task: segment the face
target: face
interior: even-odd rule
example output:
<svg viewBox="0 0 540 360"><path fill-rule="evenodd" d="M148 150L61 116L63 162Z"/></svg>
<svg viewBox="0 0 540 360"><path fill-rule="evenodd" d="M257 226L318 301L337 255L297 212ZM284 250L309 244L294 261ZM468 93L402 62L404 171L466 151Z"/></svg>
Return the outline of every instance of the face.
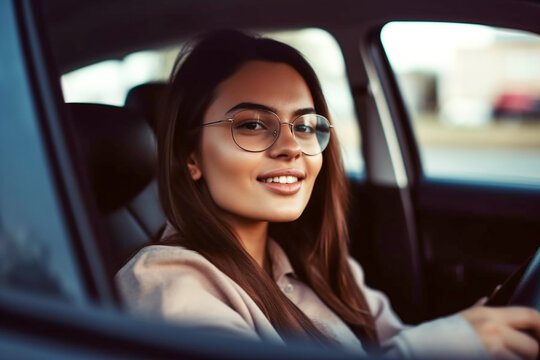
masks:
<svg viewBox="0 0 540 360"><path fill-rule="evenodd" d="M274 144L263 152L248 152L237 146L231 135L231 124L226 122L220 124L203 127L200 148L192 157L188 165L193 179L197 181L204 178L214 201L227 216L245 220L272 222L286 222L295 220L302 214L311 195L314 184L322 165L322 154L311 156L303 154L288 126L283 125L279 136ZM309 88L299 73L287 64L258 61L251 61L242 65L239 70L218 86L214 100L205 113L203 122L207 123L228 118L244 108L254 106L266 107L273 110L279 117L282 122L288 123L293 121L299 113L314 112L314 105ZM288 184L269 182L268 178L280 178L285 175Z"/></svg>

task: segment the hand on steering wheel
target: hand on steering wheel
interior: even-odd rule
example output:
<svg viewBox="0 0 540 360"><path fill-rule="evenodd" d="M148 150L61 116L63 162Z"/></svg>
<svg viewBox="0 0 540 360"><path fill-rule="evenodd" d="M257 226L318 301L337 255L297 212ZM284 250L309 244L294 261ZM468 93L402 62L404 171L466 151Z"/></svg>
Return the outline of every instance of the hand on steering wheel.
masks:
<svg viewBox="0 0 540 360"><path fill-rule="evenodd" d="M472 326L479 336L488 353L495 358L514 359L536 359L539 353L540 327L540 313L533 309L525 307L518 307L513 307L498 308L482 307L474 307L466 310L460 313Z"/></svg>
<svg viewBox="0 0 540 360"><path fill-rule="evenodd" d="M520 359L518 358L534 359L539 357L540 326L540 313L536 310L540 309L540 249L538 249L534 257L530 259L487 301L488 305L500 305L507 302L513 306L505 307L489 307L479 306L468 309L460 313L472 326L478 334L488 353L497 358Z"/></svg>

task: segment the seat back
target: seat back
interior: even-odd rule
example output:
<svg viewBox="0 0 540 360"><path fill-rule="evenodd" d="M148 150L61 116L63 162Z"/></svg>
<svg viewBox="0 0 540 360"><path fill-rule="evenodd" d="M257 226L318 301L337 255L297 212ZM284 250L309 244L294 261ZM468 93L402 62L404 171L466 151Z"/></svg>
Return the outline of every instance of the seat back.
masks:
<svg viewBox="0 0 540 360"><path fill-rule="evenodd" d="M92 104L67 104L71 117L75 138L78 159L83 163L83 168L89 180L99 213L101 222L107 231L107 244L100 244L102 249L109 249L112 269L117 270L137 248L149 242L158 235L165 225L165 219L159 201L156 179L157 151L154 133L144 118L134 112L115 106Z"/></svg>
<svg viewBox="0 0 540 360"><path fill-rule="evenodd" d="M148 122L154 131L156 130L158 118L161 114L160 111L164 108L167 92L168 83L162 82L149 82L133 87L128 93L125 100L125 107L141 114Z"/></svg>

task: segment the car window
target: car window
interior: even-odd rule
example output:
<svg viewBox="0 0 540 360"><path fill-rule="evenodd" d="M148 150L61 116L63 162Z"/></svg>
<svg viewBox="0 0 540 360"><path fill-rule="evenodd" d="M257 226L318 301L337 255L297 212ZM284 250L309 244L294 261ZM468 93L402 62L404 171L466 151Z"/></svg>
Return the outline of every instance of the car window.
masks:
<svg viewBox="0 0 540 360"><path fill-rule="evenodd" d="M470 24L423 22L391 22L384 26L381 33L381 40L393 70L407 110L418 146L424 175L429 178L459 179L534 185L540 187L540 37L531 33Z"/></svg>
<svg viewBox="0 0 540 360"><path fill-rule="evenodd" d="M89 65L62 75L61 80L63 94L65 102L74 102L95 103L122 106L130 89L140 84L156 81L166 81L170 74L176 57L181 48L180 45L166 48L134 52L120 59L108 60Z"/></svg>
<svg viewBox="0 0 540 360"><path fill-rule="evenodd" d="M297 49L307 58L317 74L322 86L323 92L328 103L330 114L335 124L338 137L340 141L345 168L350 176L357 176L363 174L364 164L360 151L360 132L354 108L352 95L348 84L344 59L338 44L334 38L326 31L319 29L305 29L299 30L270 33L268 35Z"/></svg>
<svg viewBox="0 0 540 360"><path fill-rule="evenodd" d="M46 146L39 120L39 113L33 93L19 34L14 10L10 7L12 2L5 2L0 13L0 43L2 47L0 54L0 64L2 83L10 86L0 86L0 108L2 113L0 133L0 203L0 291L13 290L19 292L77 302L83 301L85 295L82 282L74 258L65 221L62 216L61 205L54 180L52 167L46 155Z"/></svg>
<svg viewBox="0 0 540 360"><path fill-rule="evenodd" d="M310 28L305 29L267 33L263 34L295 47L304 55L313 67L320 79L324 94L329 106L330 113L336 127L336 132L341 144L345 168L349 175L357 177L363 175L364 165L360 152L360 132L354 109L352 96L348 84L343 56L335 39L327 32L321 29ZM82 102L99 103L122 106L129 90L139 84L156 81L165 81L169 75L181 46L175 46L162 49L143 51L130 54L121 59L104 61L64 74L61 79L65 102Z"/></svg>

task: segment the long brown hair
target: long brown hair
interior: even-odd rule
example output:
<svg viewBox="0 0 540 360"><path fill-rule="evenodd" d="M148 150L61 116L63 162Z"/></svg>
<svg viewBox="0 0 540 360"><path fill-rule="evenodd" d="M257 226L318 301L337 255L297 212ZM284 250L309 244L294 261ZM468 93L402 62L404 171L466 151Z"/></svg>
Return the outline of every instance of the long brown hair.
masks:
<svg viewBox="0 0 540 360"><path fill-rule="evenodd" d="M229 226L220 218L218 209L211 197L204 180L193 181L187 167L188 156L200 145L202 117L215 95L214 91L219 84L234 73L244 63L251 60L285 63L291 66L303 77L311 92L316 112L329 118L328 109L318 80L312 68L296 50L289 46L271 39L254 37L234 30L224 30L207 34L179 55L171 76L169 96L164 115L158 127L159 164L158 175L160 197L166 217L177 232L160 242L169 245L179 245L199 252L245 290L284 338L303 336L322 342L329 341L313 324L281 291L273 280L246 251ZM375 346L378 340L373 319L364 296L357 285L348 263L348 235L346 223L346 207L348 188L336 137L332 135L329 145L323 153L323 164L313 189L313 193L304 212L295 222L270 224L269 233L282 247L289 257L297 275L341 318L366 345Z"/></svg>

